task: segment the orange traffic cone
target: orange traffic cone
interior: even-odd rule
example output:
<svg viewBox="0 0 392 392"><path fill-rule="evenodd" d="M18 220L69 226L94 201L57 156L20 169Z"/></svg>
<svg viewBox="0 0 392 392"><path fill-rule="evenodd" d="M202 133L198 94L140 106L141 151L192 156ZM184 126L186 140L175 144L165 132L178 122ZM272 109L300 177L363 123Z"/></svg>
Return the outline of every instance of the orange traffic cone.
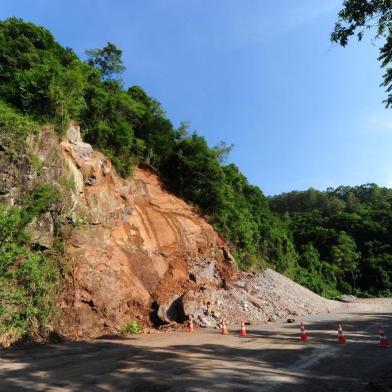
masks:
<svg viewBox="0 0 392 392"><path fill-rule="evenodd" d="M192 319L188 321L188 325L187 332L194 332L193 321Z"/></svg>
<svg viewBox="0 0 392 392"><path fill-rule="evenodd" d="M244 321L241 321L240 337L241 336L247 336L247 332L246 330Z"/></svg>
<svg viewBox="0 0 392 392"><path fill-rule="evenodd" d="M341 324L339 322L338 327L338 344L342 344L346 343L346 340L344 335L343 332Z"/></svg>
<svg viewBox="0 0 392 392"><path fill-rule="evenodd" d="M300 330L301 328L300 339L302 341L307 341L309 338L308 337L303 323L301 321L301 323Z"/></svg>
<svg viewBox="0 0 392 392"><path fill-rule="evenodd" d="M384 330L382 326L380 326L379 329L379 346L383 348L389 348L391 347L389 342L385 335Z"/></svg>
<svg viewBox="0 0 392 392"><path fill-rule="evenodd" d="M228 333L227 327L226 326L224 320L222 320L221 325L221 335L227 335Z"/></svg>

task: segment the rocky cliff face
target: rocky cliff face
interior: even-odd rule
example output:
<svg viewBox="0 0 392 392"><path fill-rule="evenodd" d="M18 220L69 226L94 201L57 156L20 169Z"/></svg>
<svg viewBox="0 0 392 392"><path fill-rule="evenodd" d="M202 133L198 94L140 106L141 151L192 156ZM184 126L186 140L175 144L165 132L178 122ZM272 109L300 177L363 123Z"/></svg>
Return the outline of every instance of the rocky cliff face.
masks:
<svg viewBox="0 0 392 392"><path fill-rule="evenodd" d="M16 160L11 158L0 149L0 202L16 204L26 192L39 182L51 183L59 190L62 196L61 203L51 211L42 215L28 227L30 234L37 247L50 248L56 239L61 238L65 245L64 275L60 306L62 310L57 329L62 335L72 338L94 337L106 334L117 334L128 321L136 320L145 325L155 326L175 322L182 322L191 316L198 325L215 326L222 317L234 323L242 319L267 321L279 317L312 313L334 305L275 273L239 274L225 242L203 218L194 211L192 207L166 190L157 175L146 169L135 168L132 178L124 179L117 176L108 159L81 140L79 126L72 124L61 142L51 129L43 128L38 136L28 141L29 149ZM35 169L32 164L31 156L35 156Z"/></svg>
<svg viewBox="0 0 392 392"><path fill-rule="evenodd" d="M135 168L132 178L125 180L118 177L106 157L81 140L79 128L75 123L69 129L63 141L59 145L51 130L43 130L36 148L39 157L48 166L45 180L63 186L65 195L59 220L59 227L65 240L69 265L65 288L61 300L63 314L59 327L61 334L72 337L91 337L109 333L118 333L126 322L137 319L144 324L156 324L173 321L184 321L186 315L179 298L190 290L218 289L236 272L226 244L206 221L187 204L164 189L158 177L152 171ZM56 222L51 222L51 217L45 216L31 228L37 240L44 246L49 244Z"/></svg>

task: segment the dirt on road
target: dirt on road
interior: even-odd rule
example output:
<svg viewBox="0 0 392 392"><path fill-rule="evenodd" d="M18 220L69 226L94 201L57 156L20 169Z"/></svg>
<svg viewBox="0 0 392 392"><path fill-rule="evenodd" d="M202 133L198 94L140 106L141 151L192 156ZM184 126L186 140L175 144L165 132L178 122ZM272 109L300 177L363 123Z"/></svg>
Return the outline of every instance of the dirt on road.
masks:
<svg viewBox="0 0 392 392"><path fill-rule="evenodd" d="M112 339L106 339L41 346L22 350L0 351L0 391L144 391L196 392L204 391L392 391L392 349L378 348L378 325L384 326L386 337L392 337L392 299L377 299L345 304L332 312L298 318L290 325L283 320L270 323L250 326L247 337L239 337L238 326L230 328L230 334L222 337L216 329L198 329L193 333L181 332L159 333ZM347 342L343 345L337 344L337 322L342 323ZM306 342L299 342L299 324L303 320L310 339Z"/></svg>

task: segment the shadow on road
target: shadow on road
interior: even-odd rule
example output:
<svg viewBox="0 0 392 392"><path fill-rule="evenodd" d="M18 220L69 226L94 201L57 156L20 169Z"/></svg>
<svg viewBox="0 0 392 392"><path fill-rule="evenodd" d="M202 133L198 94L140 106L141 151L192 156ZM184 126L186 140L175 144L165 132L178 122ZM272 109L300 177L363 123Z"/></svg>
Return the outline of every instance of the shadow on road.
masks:
<svg viewBox="0 0 392 392"><path fill-rule="evenodd" d="M217 336L217 344L203 343L203 335L194 343L195 339L189 339L190 343L182 344L188 340L186 334L179 332L177 341L169 346L160 344L146 346L149 338L137 339L97 340L93 342L79 342L30 348L32 349L0 352L0 391L66 390L75 391L156 391L303 391L388 391L388 389L371 389L367 384L374 379L387 385L391 381L392 349L387 350L377 347L377 325L383 324L392 332L391 314L379 314L360 321L349 320L344 324L348 340L346 345L336 345L336 322L310 322L306 324L311 340L306 343L298 342L298 325L286 325L276 336L276 331L253 330L250 336L233 344L233 336L230 341L225 337Z"/></svg>

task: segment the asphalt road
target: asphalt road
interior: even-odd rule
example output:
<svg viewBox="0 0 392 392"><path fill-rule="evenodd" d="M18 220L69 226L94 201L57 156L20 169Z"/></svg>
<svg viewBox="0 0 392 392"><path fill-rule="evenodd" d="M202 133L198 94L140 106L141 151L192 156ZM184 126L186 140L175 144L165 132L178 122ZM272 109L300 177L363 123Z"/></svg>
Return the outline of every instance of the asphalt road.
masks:
<svg viewBox="0 0 392 392"><path fill-rule="evenodd" d="M120 339L100 339L92 341L40 346L22 350L0 351L0 391L132 391L149 392L168 391L172 392L201 391L392 391L392 349L378 348L378 326L383 324L387 338L392 338L392 299L345 305L329 314L321 314L297 319L295 324L280 322L251 326L247 337L238 337L238 329L231 329L229 335L223 337L217 330L199 329L193 333L179 332L159 333ZM337 345L337 322L342 322L347 344ZM306 342L299 342L299 324L303 320L310 340Z"/></svg>

